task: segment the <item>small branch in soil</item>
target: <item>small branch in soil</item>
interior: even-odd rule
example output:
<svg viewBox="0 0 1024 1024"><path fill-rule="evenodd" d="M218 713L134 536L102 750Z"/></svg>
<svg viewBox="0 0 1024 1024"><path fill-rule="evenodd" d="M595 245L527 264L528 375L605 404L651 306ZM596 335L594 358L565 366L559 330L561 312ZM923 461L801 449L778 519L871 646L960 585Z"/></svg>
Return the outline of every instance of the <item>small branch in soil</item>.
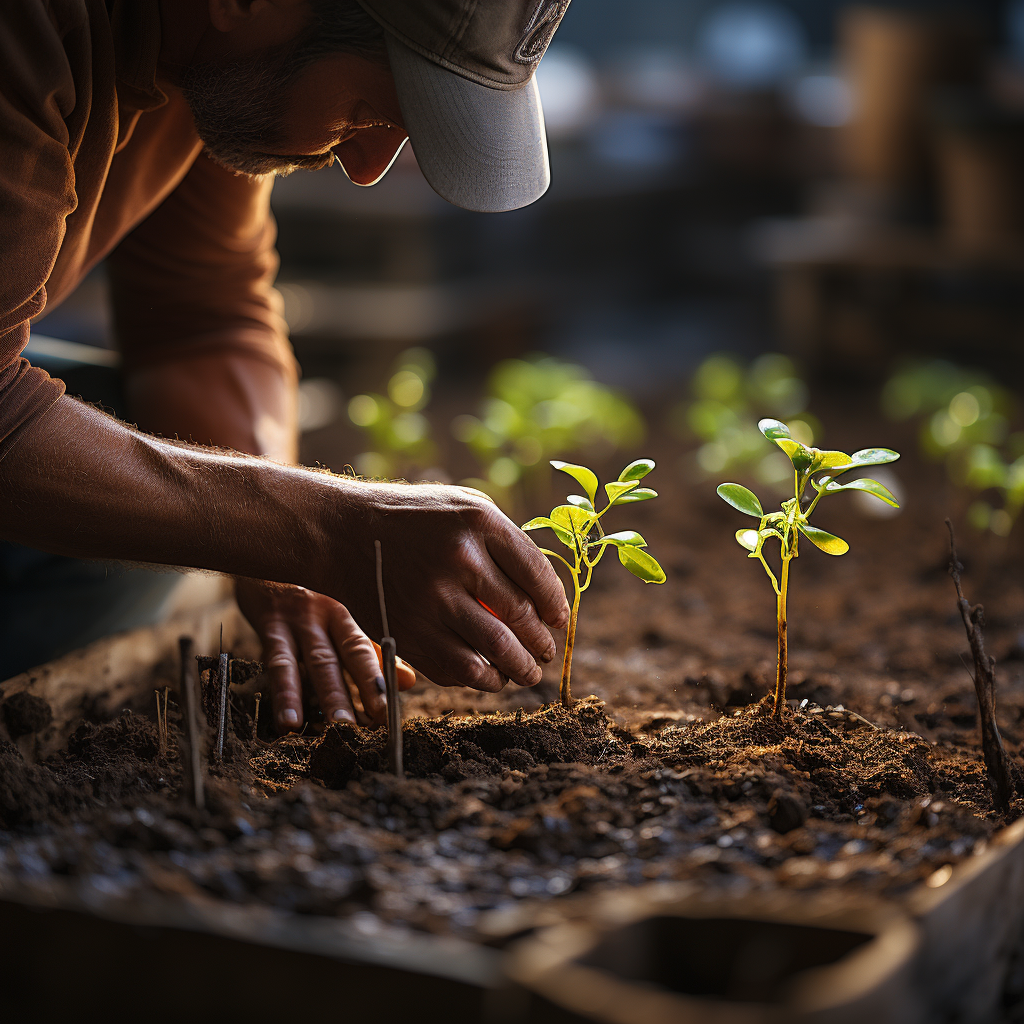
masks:
<svg viewBox="0 0 1024 1024"><path fill-rule="evenodd" d="M216 754L218 760L222 760L225 740L228 697L229 665L229 654L221 653L219 657L219 699L218 726Z"/></svg>
<svg viewBox="0 0 1024 1024"><path fill-rule="evenodd" d="M983 634L984 610L982 605L970 605L964 595L961 583L962 565L958 559L952 522L945 520L949 532L951 557L948 570L956 589L958 606L964 625L974 661L973 679L978 702L981 735L984 757L996 807L1003 815L1008 814L1015 790L1006 753L998 728L995 712L994 658L986 653Z"/></svg>
<svg viewBox="0 0 1024 1024"><path fill-rule="evenodd" d="M181 661L180 694L183 717L181 756L182 775L184 786L192 804L198 809L203 809L205 805L204 783L201 760L201 736L198 718L199 708L198 680L192 655L193 642L188 636L179 639Z"/></svg>
<svg viewBox="0 0 1024 1024"><path fill-rule="evenodd" d="M161 714L161 694L159 689L154 690L156 702L156 719L158 734L158 749L161 756L165 754L167 750L166 717L166 713ZM165 691L164 700L164 707L166 707L166 701L167 697Z"/></svg>
<svg viewBox="0 0 1024 1024"><path fill-rule="evenodd" d="M258 727L259 709L262 696L262 692L258 691L254 694L255 709L252 730L252 738L255 742L257 738Z"/></svg>
<svg viewBox="0 0 1024 1024"><path fill-rule="evenodd" d="M397 655L396 642L388 633L388 623L383 581L382 558L382 548L379 540L375 540L376 572L379 602L384 633L381 640L382 664L386 690L388 735L388 758L390 771L399 778L404 777L402 716L400 692L397 683L396 660Z"/></svg>

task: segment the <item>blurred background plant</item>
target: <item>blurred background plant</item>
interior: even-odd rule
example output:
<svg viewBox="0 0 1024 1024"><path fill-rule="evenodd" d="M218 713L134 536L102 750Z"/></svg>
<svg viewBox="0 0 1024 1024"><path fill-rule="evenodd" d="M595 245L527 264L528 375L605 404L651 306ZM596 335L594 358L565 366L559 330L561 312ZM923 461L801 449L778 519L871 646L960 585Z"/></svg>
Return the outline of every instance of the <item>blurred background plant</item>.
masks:
<svg viewBox="0 0 1024 1024"><path fill-rule="evenodd" d="M710 478L725 471L754 478L761 484L776 487L788 486L791 475L789 460L758 430L757 423L763 416L781 419L789 424L795 438L809 446L819 439L822 431L819 421L807 411L809 391L792 360L780 354L768 353L747 364L733 355L712 355L702 362L690 380L691 399L676 404L669 413L669 427L680 440L691 441L696 438L702 443L693 455L691 466L700 478Z"/></svg>
<svg viewBox="0 0 1024 1024"><path fill-rule="evenodd" d="M984 372L958 366L943 359L911 362L892 375L882 388L881 407L889 418L898 421L917 420L921 453L933 461L944 461L950 482L979 495L968 507L967 519L977 529L1007 537L1024 506L1024 432L1010 429L1020 413L1013 395Z"/></svg>
<svg viewBox="0 0 1024 1024"><path fill-rule="evenodd" d="M430 400L430 385L436 373L434 356L425 348L410 348L397 356L386 389L386 395L372 393L355 395L348 403L348 415L351 422L366 433L372 447L354 457L353 467L359 475L369 477L410 477L431 467L436 461L437 449L430 436L430 424L422 412Z"/></svg>
<svg viewBox="0 0 1024 1024"><path fill-rule="evenodd" d="M645 435L645 422L633 404L619 392L595 381L584 367L549 356L533 355L525 358L505 360L493 368L486 382L486 394L476 415L465 414L455 417L450 426L454 437L468 446L480 465L480 476L463 481L490 494L506 511L518 511L532 494L546 493L550 475L549 460L568 456L605 457L640 443Z"/></svg>

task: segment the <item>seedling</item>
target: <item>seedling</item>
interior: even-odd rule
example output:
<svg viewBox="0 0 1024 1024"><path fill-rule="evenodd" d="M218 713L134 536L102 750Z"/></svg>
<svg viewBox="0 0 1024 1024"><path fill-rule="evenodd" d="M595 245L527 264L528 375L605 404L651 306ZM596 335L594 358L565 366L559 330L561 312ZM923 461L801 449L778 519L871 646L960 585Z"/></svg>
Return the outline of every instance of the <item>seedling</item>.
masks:
<svg viewBox="0 0 1024 1024"><path fill-rule="evenodd" d="M554 551L541 547L543 553L563 563L572 574L574 594L567 634L560 687L560 698L563 706L571 706L570 674L579 606L582 593L588 589L594 569L603 557L609 546L615 547L620 561L629 571L646 583L664 583L667 577L658 562L645 549L647 541L636 531L623 531L611 534L604 533L602 519L611 507L657 498L655 490L640 486L640 482L656 465L651 459L641 459L627 465L616 481L603 485L607 503L603 509L596 511L595 504L599 482L597 477L588 467L552 460L550 466L573 477L584 489L586 495L570 494L563 505L556 506L548 516L531 519L522 528L527 531L543 528L551 529L559 540L571 553L571 561Z"/></svg>
<svg viewBox="0 0 1024 1024"><path fill-rule="evenodd" d="M896 508L899 504L889 490L876 480L860 478L841 483L836 478L850 470L890 463L899 458L898 452L883 448L865 449L850 455L840 451L825 451L806 446L793 438L787 425L775 419L762 419L758 425L762 433L788 456L794 470L794 496L782 502L781 511L765 513L757 496L746 487L735 483L723 483L716 489L719 496L736 509L759 520L759 529L741 529L736 532L736 541L753 557L760 561L771 582L777 597L778 653L777 674L772 713L779 716L784 706L788 668L787 609L790 563L799 554L798 543L801 534L827 554L840 556L850 549L846 541L811 524L809 520L822 497L845 491L863 491ZM780 541L781 571L777 577L765 557L764 546L769 538ZM813 498L805 497L809 486L816 492Z"/></svg>

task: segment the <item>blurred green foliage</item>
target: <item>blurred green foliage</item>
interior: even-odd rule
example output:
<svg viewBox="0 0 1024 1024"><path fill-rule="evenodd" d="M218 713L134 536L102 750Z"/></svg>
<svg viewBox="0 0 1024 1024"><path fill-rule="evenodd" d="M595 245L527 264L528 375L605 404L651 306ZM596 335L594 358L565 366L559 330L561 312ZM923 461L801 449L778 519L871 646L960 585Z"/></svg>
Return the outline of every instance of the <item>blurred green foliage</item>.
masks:
<svg viewBox="0 0 1024 1024"><path fill-rule="evenodd" d="M482 477L464 481L487 492L500 504L507 507L521 502L522 490L548 484L550 459L579 454L600 458L643 441L646 426L640 414L625 396L593 380L586 368L548 356L536 355L521 359L510 359L497 364L488 378L486 395L477 415L460 415L450 424L454 437L468 446L480 464Z"/></svg>
<svg viewBox="0 0 1024 1024"><path fill-rule="evenodd" d="M1024 432L1010 430L1020 410L1012 394L981 371L966 369L942 359L910 363L894 374L884 385L881 397L882 409L892 420L918 420L920 449L928 458L945 463L949 479L957 486L977 492L978 498L968 508L968 520L975 528L1002 536L1009 534L1024 505Z"/></svg>
<svg viewBox="0 0 1024 1024"><path fill-rule="evenodd" d="M436 365L431 352L421 348L413 348L399 354L386 387L387 394L363 394L353 397L347 405L350 422L366 432L372 448L356 456L352 464L359 475L373 478L408 476L415 470L427 468L434 463L437 453L436 447L430 436L430 425L421 411L430 401L430 385L436 375Z"/></svg>
<svg viewBox="0 0 1024 1024"><path fill-rule="evenodd" d="M765 417L784 419L789 423L795 439L809 446L822 434L819 421L807 411L809 391L791 359L779 354L766 354L747 364L733 356L721 354L703 360L691 380L691 399L675 406L670 413L669 428L682 440L699 439L702 443L694 455L700 476L712 477L726 470L755 478L759 483L780 488L788 485L792 472L788 459L758 430L758 421Z"/></svg>

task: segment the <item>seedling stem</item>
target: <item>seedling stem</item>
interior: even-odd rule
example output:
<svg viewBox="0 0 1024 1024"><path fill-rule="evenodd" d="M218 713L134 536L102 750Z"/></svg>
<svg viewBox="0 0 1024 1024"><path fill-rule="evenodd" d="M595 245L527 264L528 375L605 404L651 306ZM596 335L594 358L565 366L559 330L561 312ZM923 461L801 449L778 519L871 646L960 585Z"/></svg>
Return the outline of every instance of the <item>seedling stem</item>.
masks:
<svg viewBox="0 0 1024 1024"><path fill-rule="evenodd" d="M840 451L823 451L795 441L785 423L772 419L762 419L758 425L761 432L787 454L794 468L794 497L783 501L779 511L765 513L757 496L741 484L725 483L716 489L720 497L739 511L759 519L759 529L742 529L736 532L736 540L748 553L748 557L759 559L777 596L777 621L778 655L775 691L772 700L772 715L781 715L785 702L788 668L788 599L790 564L799 554L798 540L801 534L826 553L839 556L849 550L848 542L810 524L809 519L823 495L852 490L863 491L894 507L899 507L895 498L881 483L868 479L855 479L844 484L837 482L835 478L852 469L889 463L899 458L898 452L882 448L865 449L850 455ZM765 556L764 543L772 537L780 542L781 571L777 577ZM804 510L804 496L809 484L817 492Z"/></svg>
<svg viewBox="0 0 1024 1024"><path fill-rule="evenodd" d="M571 707L571 669L580 600L590 584L594 570L609 546L614 546L623 565L639 578L649 583L665 583L666 576L658 562L644 550L646 542L638 532L628 530L609 535L604 532L601 520L610 507L658 497L657 493L649 488L639 486L640 481L656 466L652 460L642 459L627 465L616 481L603 486L608 502L599 512L594 508L599 478L587 467L553 460L551 465L573 477L586 490L586 495L568 495L567 504L557 506L548 517L537 517L522 526L525 531L548 527L572 554L571 562L557 552L544 548L539 550L564 564L572 576L574 593L567 633L560 686L560 699L563 706Z"/></svg>

